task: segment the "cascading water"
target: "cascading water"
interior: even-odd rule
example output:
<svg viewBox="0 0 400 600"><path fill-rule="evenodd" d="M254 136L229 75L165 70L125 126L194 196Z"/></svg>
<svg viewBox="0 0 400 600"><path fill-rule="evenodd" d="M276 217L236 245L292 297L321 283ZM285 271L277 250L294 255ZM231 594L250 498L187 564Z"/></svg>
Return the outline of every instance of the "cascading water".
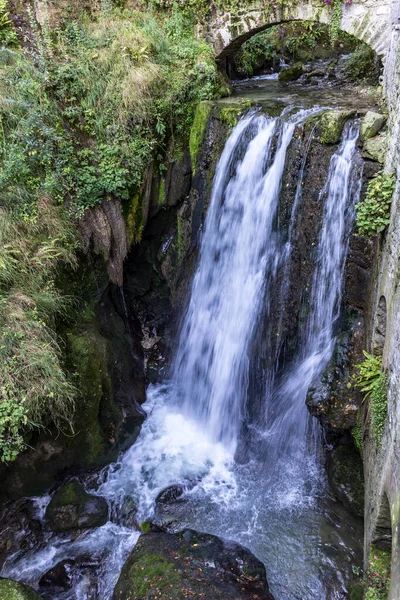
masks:
<svg viewBox="0 0 400 600"><path fill-rule="evenodd" d="M341 145L331 160L328 178L319 196L324 208L308 321L296 360L277 379L275 369L266 378L265 400L257 429L260 451L245 464L235 464L234 456L246 417L251 342L260 316L270 318L271 286L280 268L288 278L292 236L301 198L300 186L293 209L288 241L284 242L277 223L277 208L287 150L297 124L321 109L313 109L271 118L256 112L244 117L230 135L219 163L201 246L200 259L182 329L171 381L149 389L148 416L137 441L118 462L107 469L96 492L108 499L111 509L110 522L95 531L81 533L74 539L47 533L45 548L17 552L8 559L1 574L36 585L42 573L64 558L76 558L87 553L98 558L97 578L99 598L109 599L123 563L139 534L123 521L126 502L136 503L138 523L148 518L177 527L189 526L237 540L250 548L266 564L271 588L277 600L340 600L344 589L330 547L341 548L340 532L324 506L325 482L319 459L318 426L306 410L305 399L309 386L319 377L332 355L334 345L333 326L338 316L348 235L352 224L352 208L358 197L359 162L356 148L357 126L347 126ZM159 492L176 482L186 486L186 493L173 513L167 514L155 503ZM72 590L58 595L58 599L81 600L88 598L88 581L85 572Z"/></svg>

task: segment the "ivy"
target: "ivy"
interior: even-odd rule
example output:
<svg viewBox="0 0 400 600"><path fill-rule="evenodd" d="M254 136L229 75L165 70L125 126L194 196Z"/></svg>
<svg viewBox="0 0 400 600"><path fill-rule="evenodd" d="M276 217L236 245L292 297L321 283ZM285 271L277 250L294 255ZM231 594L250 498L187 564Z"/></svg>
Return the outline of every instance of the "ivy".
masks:
<svg viewBox="0 0 400 600"><path fill-rule="evenodd" d="M383 231L389 225L390 219L390 211L393 194L395 189L396 181L395 175L386 173L382 171L370 181L366 194L365 199L356 206L357 217L356 218L356 223L360 234L366 237L371 237Z"/></svg>
<svg viewBox="0 0 400 600"><path fill-rule="evenodd" d="M372 437L377 444L380 445L385 426L387 415L387 384L388 382L386 374L382 371L382 358L370 354L364 350L365 361L355 366L359 370L359 374L354 376L355 384L362 392L364 401L369 400L372 413L371 427L372 433Z"/></svg>

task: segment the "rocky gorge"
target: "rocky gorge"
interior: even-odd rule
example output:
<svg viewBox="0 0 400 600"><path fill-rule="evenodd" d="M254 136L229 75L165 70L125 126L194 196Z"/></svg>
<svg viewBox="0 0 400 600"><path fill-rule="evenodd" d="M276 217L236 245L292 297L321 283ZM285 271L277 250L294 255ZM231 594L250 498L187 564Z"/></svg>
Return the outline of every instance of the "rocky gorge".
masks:
<svg viewBox="0 0 400 600"><path fill-rule="evenodd" d="M230 98L198 102L189 134L176 154L170 153L161 171L155 161L147 169L140 191L141 240L132 244L132 222L138 219L137 199L126 206L111 196L87 211L77 224L83 241L77 270L64 270L59 283L93 299L92 308L73 323L60 322L69 367L76 375L81 399L76 406L74 434L49 428L32 433L28 447L14 462L1 467L0 598L21 600L33 598L258 598L397 598L399 582L397 530L398 514L396 385L397 191L394 195L389 228L373 236L360 235L354 206L367 195L380 171L395 172L398 164L398 33L396 28L384 66L386 110L377 96L342 88L326 90L323 80L306 92L302 84L266 80L259 86L241 84ZM259 264L265 269L253 303L225 308L240 335L239 346L217 311L211 317L223 333L222 339L210 339L210 331L197 333L196 312L224 305L225 295L195 296L196 286L209 285L212 272L200 271L212 225L211 216L218 207L230 220L212 242L212 261L218 265L228 300L242 297L225 273L230 262L243 266L250 239L259 239L259 252L244 265L255 279L245 289L257 284ZM246 199L238 172L260 130L269 142L259 180L273 172L265 187L276 207L271 213L232 204L224 190L217 205L217 186L234 191L229 176ZM346 151L348 171L343 211L343 229L335 234L343 242L335 271L323 272L321 250L330 213L325 212L335 188L329 185ZM356 382L365 351L383 359L383 370L388 375L387 414L378 439L374 431L374 412ZM321 355L319 344L331 349L309 382L304 359ZM317 283L331 277L337 287L324 289L321 312L315 317ZM251 224L248 233L229 229L239 216ZM215 363L219 354L230 357L235 369L225 374L226 362ZM203 370L216 364L216 384ZM232 249L231 234L243 245ZM292 127L283 152L286 126ZM283 478L282 455L289 466ZM256 189L258 179L243 180ZM234 139L247 122L242 139ZM207 406L203 398L220 398ZM277 430L281 443L271 443ZM391 583L386 574L391 560Z"/></svg>

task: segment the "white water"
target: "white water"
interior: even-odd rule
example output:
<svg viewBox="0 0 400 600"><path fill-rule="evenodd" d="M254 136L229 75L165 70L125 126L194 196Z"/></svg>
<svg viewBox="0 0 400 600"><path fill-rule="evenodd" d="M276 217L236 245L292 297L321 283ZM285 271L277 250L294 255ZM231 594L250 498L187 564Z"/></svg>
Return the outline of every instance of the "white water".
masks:
<svg viewBox="0 0 400 600"><path fill-rule="evenodd" d="M152 519L178 527L188 526L235 539L252 549L266 564L268 577L277 600L334 600L345 596L333 553L341 553L349 562L340 525L326 514L321 497L327 493L319 459L319 429L304 405L307 390L329 361L334 346L333 327L338 314L351 213L349 207L358 195L354 182L357 129L347 128L343 143L333 157L327 182L319 197L325 205L308 324L295 367L274 387L274 374L269 377L262 417L263 429L253 430L260 450L246 465L235 464L235 451L246 419L251 342L261 313L268 315L270 285L279 268L284 268L290 254L290 242L283 244L277 228L276 213L286 154L296 124L316 110L275 119L254 113L242 119L230 136L219 163L201 245L200 260L182 330L171 382L149 389L148 417L136 442L115 465L110 466L97 492L109 500L112 520L100 529L81 534L75 539L49 534L45 548L22 552L9 558L1 574L36 584L41 574L63 559L89 554L99 560L97 575L99 597L109 599L125 558L139 534L122 523L121 515L128 499L138 506L137 522ZM187 491L182 501L171 510L156 506L155 500L160 491L175 483L185 484ZM84 572L74 589L57 598L87 600L90 581Z"/></svg>

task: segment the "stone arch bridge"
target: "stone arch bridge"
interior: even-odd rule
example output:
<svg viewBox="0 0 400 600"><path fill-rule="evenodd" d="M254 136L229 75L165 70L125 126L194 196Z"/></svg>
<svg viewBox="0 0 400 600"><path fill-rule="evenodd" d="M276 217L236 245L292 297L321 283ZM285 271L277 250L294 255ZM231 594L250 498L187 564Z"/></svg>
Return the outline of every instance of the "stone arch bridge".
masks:
<svg viewBox="0 0 400 600"><path fill-rule="evenodd" d="M262 0L242 5L234 11L220 11L216 10L203 27L202 35L214 49L219 63L223 64L225 59L234 53L244 42L255 34L277 24L299 20L327 24L331 21L333 0L328 3L323 0L275 0L264 0L265 8ZM340 29L352 35L366 43L384 60L389 47L392 29L399 21L399 10L400 0L354 0L350 3L342 2L342 14Z"/></svg>

